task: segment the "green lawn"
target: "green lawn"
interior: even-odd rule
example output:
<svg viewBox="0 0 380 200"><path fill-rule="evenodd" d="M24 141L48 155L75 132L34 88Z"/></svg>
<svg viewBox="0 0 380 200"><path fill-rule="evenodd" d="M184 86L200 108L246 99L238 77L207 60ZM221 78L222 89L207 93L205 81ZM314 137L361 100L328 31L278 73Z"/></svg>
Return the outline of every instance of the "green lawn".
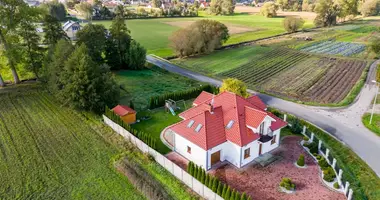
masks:
<svg viewBox="0 0 380 200"><path fill-rule="evenodd" d="M173 60L171 61L183 67L193 71L197 71L207 75L213 76L220 73L233 69L259 57L272 50L272 48L258 46L248 46L230 49L217 51L210 54L209 55L194 57L186 59L180 59Z"/></svg>
<svg viewBox="0 0 380 200"><path fill-rule="evenodd" d="M204 16L188 18L171 18L149 19L139 19L127 20L127 26L131 31L132 37L143 45L147 49L149 54L155 54L164 57L173 55L173 51L169 46L169 37L172 33L180 28L180 27L167 24L163 22L184 21L193 21L203 19L210 19L217 20L223 23L231 24L242 27L249 27L253 29L251 32L248 32L231 35L230 39L225 44L230 44L272 36L285 32L282 23L283 19L282 17L268 18L258 15L251 15L242 13L238 13L232 16ZM111 25L111 21L94 21L95 24L102 24L108 27ZM310 28L314 26L312 21L307 21L304 26L304 28Z"/></svg>
<svg viewBox="0 0 380 200"><path fill-rule="evenodd" d="M170 112L166 112L164 108L158 108L153 110L149 110L141 112L139 112L137 116L140 120L142 116L151 118L147 120L142 120L142 121L131 126L134 128L152 135L158 140L156 141L160 141L157 146L158 151L163 154L170 152L170 149L164 145L161 141L160 136L161 132L168 126L178 122L181 121L181 118L177 116L181 112L191 107L192 102L191 100L185 102L185 106L182 102L177 104L177 106L181 108L175 112L177 115L173 116Z"/></svg>
<svg viewBox="0 0 380 200"><path fill-rule="evenodd" d="M115 72L117 82L123 87L120 103L125 105L129 105L129 101L132 100L135 106L135 110L144 110L148 105L150 96L161 95L167 93L190 89L188 88L199 86L200 83L185 77L172 73L168 72L157 67L153 67L152 69L136 70L127 70Z"/></svg>
<svg viewBox="0 0 380 200"><path fill-rule="evenodd" d="M111 158L122 151L106 141L108 136L116 134L99 121L90 119L91 115L86 118L76 111L63 107L58 103L47 93L38 88L30 87L10 88L0 90L0 178L1 182L0 193L0 199L125 199L125 198L138 200L145 199L131 184L128 179L117 172L111 164Z"/></svg>
<svg viewBox="0 0 380 200"><path fill-rule="evenodd" d="M373 117L372 122L373 123L369 124L371 115L370 113L367 113L362 117L362 121L365 126L366 127L374 133L380 136L380 114L374 114Z"/></svg>

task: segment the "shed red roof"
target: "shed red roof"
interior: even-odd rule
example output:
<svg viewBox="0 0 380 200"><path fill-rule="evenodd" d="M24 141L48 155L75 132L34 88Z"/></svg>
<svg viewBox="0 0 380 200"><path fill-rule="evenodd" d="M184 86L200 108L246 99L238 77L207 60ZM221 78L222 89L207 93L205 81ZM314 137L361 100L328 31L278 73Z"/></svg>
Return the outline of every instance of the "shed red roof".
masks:
<svg viewBox="0 0 380 200"><path fill-rule="evenodd" d="M129 107L124 105L118 105L112 109L116 114L120 116L124 116L128 114L135 113L136 113L136 111Z"/></svg>
<svg viewBox="0 0 380 200"><path fill-rule="evenodd" d="M173 131L195 144L204 149L207 150L216 146L226 141L227 140L240 146L244 146L255 140L259 139L259 134L255 133L249 127L257 129L266 117L269 117L272 121L270 128L273 131L283 127L287 124L272 114L264 110L266 107L264 103L257 97L246 99L230 92L224 92L214 97L212 94L203 91L194 102L195 107L193 107L182 113L180 115L184 120L170 127ZM200 123L202 127L199 132L194 131L196 128ZM192 120L193 122L192 126L189 125ZM215 108L213 111L211 107Z"/></svg>

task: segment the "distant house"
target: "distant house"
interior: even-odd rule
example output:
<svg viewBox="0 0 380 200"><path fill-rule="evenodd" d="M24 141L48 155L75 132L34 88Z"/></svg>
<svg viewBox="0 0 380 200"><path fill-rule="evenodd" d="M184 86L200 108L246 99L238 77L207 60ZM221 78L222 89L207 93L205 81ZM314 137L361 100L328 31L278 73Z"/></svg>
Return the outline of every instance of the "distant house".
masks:
<svg viewBox="0 0 380 200"><path fill-rule="evenodd" d="M25 0L25 1L28 5L28 6L32 7L36 7L40 5L40 2L36 0Z"/></svg>
<svg viewBox="0 0 380 200"><path fill-rule="evenodd" d="M193 107L179 114L183 120L180 122L166 128L164 134L172 136L171 141L174 151L203 168L208 170L220 162L226 161L239 168L243 167L258 157L278 147L280 142L280 130L288 124L265 109L266 105L256 96L244 98L230 92L224 92L216 96L206 92L202 92L193 102Z"/></svg>
<svg viewBox="0 0 380 200"><path fill-rule="evenodd" d="M70 20L66 22L65 22L62 28L66 33L71 40L76 40L76 34L81 28L80 24L77 22L75 22Z"/></svg>
<svg viewBox="0 0 380 200"><path fill-rule="evenodd" d="M200 8L205 8L209 7L209 3L205 2L201 2L200 4Z"/></svg>
<svg viewBox="0 0 380 200"><path fill-rule="evenodd" d="M129 107L124 105L118 105L111 110L116 114L121 117L121 118L125 123L132 124L136 122L136 111Z"/></svg>

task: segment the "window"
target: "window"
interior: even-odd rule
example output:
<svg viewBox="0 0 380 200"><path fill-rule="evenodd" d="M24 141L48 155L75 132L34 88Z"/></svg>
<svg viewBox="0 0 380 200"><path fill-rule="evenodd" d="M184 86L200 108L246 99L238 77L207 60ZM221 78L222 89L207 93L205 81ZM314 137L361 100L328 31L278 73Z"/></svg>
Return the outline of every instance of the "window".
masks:
<svg viewBox="0 0 380 200"><path fill-rule="evenodd" d="M233 126L234 122L233 120L230 120L226 127L228 129L229 129Z"/></svg>
<svg viewBox="0 0 380 200"><path fill-rule="evenodd" d="M191 147L187 146L187 151L190 155L191 153Z"/></svg>
<svg viewBox="0 0 380 200"><path fill-rule="evenodd" d="M198 125L195 130L197 132L199 132L201 130L202 126L202 124L198 124Z"/></svg>
<svg viewBox="0 0 380 200"><path fill-rule="evenodd" d="M244 159L246 159L250 157L250 148L248 148L244 150Z"/></svg>
<svg viewBox="0 0 380 200"><path fill-rule="evenodd" d="M260 126L260 134L264 134L264 129L265 123L263 122Z"/></svg>
<svg viewBox="0 0 380 200"><path fill-rule="evenodd" d="M190 128L191 128L195 121L193 120L192 120L188 123L187 127Z"/></svg>
<svg viewBox="0 0 380 200"><path fill-rule="evenodd" d="M271 145L275 144L276 142L276 135L274 135L271 141Z"/></svg>

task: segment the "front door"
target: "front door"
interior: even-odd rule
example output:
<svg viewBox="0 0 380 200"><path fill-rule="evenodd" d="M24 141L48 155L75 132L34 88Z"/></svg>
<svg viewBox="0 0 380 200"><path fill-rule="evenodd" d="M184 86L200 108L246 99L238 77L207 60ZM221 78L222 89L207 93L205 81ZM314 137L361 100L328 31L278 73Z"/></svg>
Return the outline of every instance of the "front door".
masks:
<svg viewBox="0 0 380 200"><path fill-rule="evenodd" d="M262 144L260 142L259 147L259 157L262 153Z"/></svg>
<svg viewBox="0 0 380 200"><path fill-rule="evenodd" d="M211 155L211 166L219 162L220 160L220 151L218 151L214 153Z"/></svg>

